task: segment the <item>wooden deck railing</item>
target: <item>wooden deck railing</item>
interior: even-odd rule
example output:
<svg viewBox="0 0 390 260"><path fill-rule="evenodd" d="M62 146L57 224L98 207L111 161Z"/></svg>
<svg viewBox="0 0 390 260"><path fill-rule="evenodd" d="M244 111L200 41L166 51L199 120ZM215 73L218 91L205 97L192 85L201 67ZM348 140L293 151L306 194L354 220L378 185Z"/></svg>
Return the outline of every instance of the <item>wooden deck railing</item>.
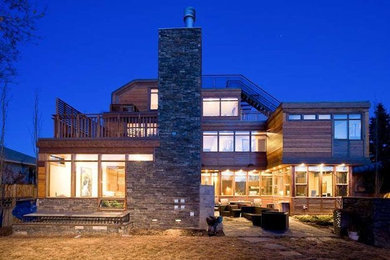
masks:
<svg viewBox="0 0 390 260"><path fill-rule="evenodd" d="M92 114L73 114L71 115L57 114L53 116L54 122L54 137L57 138L139 138L154 137L158 136L157 117L157 112L137 112L135 113L114 113Z"/></svg>

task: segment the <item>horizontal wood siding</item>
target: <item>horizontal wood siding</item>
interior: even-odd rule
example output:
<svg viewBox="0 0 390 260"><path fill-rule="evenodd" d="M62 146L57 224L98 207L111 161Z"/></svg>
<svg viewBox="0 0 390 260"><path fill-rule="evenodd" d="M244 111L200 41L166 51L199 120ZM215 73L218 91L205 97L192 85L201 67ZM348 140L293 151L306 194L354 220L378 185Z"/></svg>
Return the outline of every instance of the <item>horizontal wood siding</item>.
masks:
<svg viewBox="0 0 390 260"><path fill-rule="evenodd" d="M307 214L311 215L332 214L334 209L340 208L341 202L341 198L291 198L291 204L290 206L292 215L303 215Z"/></svg>
<svg viewBox="0 0 390 260"><path fill-rule="evenodd" d="M277 110L273 116L268 120L267 125L267 161L268 165L267 168L269 168L280 165L282 163L283 145L284 147L283 140L283 127L284 115L281 110Z"/></svg>
<svg viewBox="0 0 390 260"><path fill-rule="evenodd" d="M202 152L201 159L202 157L202 165L205 167L229 167L234 168L255 167L258 169L265 169L266 165L266 152Z"/></svg>
<svg viewBox="0 0 390 260"><path fill-rule="evenodd" d="M44 162L39 163L42 165L43 165L38 167L38 177L37 182L38 194L38 198L45 198L46 194L46 171L45 166L44 168Z"/></svg>
<svg viewBox="0 0 390 260"><path fill-rule="evenodd" d="M157 88L157 81L155 82L135 82L130 86L115 94L115 96L113 102L115 104L131 104L135 105L138 110L142 112L145 111L149 111L149 98L150 88Z"/></svg>
<svg viewBox="0 0 390 260"><path fill-rule="evenodd" d="M321 157L328 158L332 156L332 126L331 121L285 121L283 128L283 158L300 157L312 157L316 158Z"/></svg>

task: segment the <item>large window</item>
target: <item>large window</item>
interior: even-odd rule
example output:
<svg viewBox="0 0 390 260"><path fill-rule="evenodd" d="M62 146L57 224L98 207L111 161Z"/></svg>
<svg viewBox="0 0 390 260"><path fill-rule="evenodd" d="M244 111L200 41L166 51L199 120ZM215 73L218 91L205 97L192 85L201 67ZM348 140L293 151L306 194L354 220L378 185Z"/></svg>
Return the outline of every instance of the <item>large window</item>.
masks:
<svg viewBox="0 0 390 260"><path fill-rule="evenodd" d="M204 185L213 185L214 187L214 194L216 195L220 195L219 177L217 176L219 175L217 170L212 170L210 171L206 170L202 170L201 177L201 184Z"/></svg>
<svg viewBox="0 0 390 260"><path fill-rule="evenodd" d="M332 197L333 195L333 167L329 166L327 166L322 168L322 196L325 197Z"/></svg>
<svg viewBox="0 0 390 260"><path fill-rule="evenodd" d="M59 154L49 156L49 160L52 160L48 162L49 172L49 197L71 197L71 162L69 161L71 158L70 154L61 155Z"/></svg>
<svg viewBox="0 0 390 260"><path fill-rule="evenodd" d="M203 98L203 116L220 116L220 99L218 98Z"/></svg>
<svg viewBox="0 0 390 260"><path fill-rule="evenodd" d="M112 197L125 198L125 162L101 162L102 172L102 197Z"/></svg>
<svg viewBox="0 0 390 260"><path fill-rule="evenodd" d="M312 197L319 197L320 193L320 167L316 166L309 166L309 196Z"/></svg>
<svg viewBox="0 0 390 260"><path fill-rule="evenodd" d="M209 131L203 133L203 151L206 152L217 152L218 150L218 133L215 131Z"/></svg>
<svg viewBox="0 0 390 260"><path fill-rule="evenodd" d="M47 158L48 178L47 184L48 186L48 197L66 197L89 198L95 198L99 197L104 198L104 205L112 204L116 208L118 203L122 203L120 208L124 207L123 199L125 198L126 189L125 188L125 167L126 157L128 161L153 161L153 154L131 154L127 156L124 154L73 154L52 154L47 156L40 154L40 158Z"/></svg>
<svg viewBox="0 0 390 260"><path fill-rule="evenodd" d="M76 197L97 197L98 195L98 163L97 161L93 162L87 162L83 161L83 162L78 161L75 165L76 171Z"/></svg>
<svg viewBox="0 0 390 260"><path fill-rule="evenodd" d="M239 131L235 132L235 151L240 152L249 152L249 150L250 136L249 131Z"/></svg>
<svg viewBox="0 0 390 260"><path fill-rule="evenodd" d="M203 134L203 152L242 152L266 152L266 137L263 132L253 131L252 132L246 131L204 131Z"/></svg>
<svg viewBox="0 0 390 260"><path fill-rule="evenodd" d="M233 195L233 176L234 178L233 172L229 171L223 171L221 174L221 187L222 185L221 195Z"/></svg>
<svg viewBox="0 0 390 260"><path fill-rule="evenodd" d="M254 152L266 152L266 137L260 132L256 131L252 131L251 134L251 151Z"/></svg>
<svg viewBox="0 0 390 260"><path fill-rule="evenodd" d="M234 132L232 131L222 131L220 132L219 133L219 152L233 152L234 150Z"/></svg>
<svg viewBox="0 0 390 260"><path fill-rule="evenodd" d="M238 99L236 98L222 98L221 101L221 116L238 116Z"/></svg>
<svg viewBox="0 0 390 260"><path fill-rule="evenodd" d="M237 171L235 174L235 195L237 196L246 195L246 179L247 173L243 171Z"/></svg>
<svg viewBox="0 0 390 260"><path fill-rule="evenodd" d="M250 172L249 171L248 178L248 195L251 196L255 196L260 195L260 183L259 173L254 171Z"/></svg>
<svg viewBox="0 0 390 260"><path fill-rule="evenodd" d="M334 122L334 138L337 139L341 139L360 140L361 138L361 114L335 114L334 116L333 114Z"/></svg>
<svg viewBox="0 0 390 260"><path fill-rule="evenodd" d="M203 116L238 116L238 99L236 98L203 98Z"/></svg>
<svg viewBox="0 0 390 260"><path fill-rule="evenodd" d="M303 166L296 166L295 169L295 183L296 188L295 193L296 196L307 196L307 167Z"/></svg>
<svg viewBox="0 0 390 260"><path fill-rule="evenodd" d="M261 176L261 195L272 195L272 174L265 174Z"/></svg>

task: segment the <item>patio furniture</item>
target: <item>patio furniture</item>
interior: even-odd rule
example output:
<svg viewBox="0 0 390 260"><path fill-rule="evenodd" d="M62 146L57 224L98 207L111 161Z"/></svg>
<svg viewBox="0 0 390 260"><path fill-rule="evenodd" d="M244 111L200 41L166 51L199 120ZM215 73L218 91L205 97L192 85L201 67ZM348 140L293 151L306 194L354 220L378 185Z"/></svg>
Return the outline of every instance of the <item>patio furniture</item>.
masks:
<svg viewBox="0 0 390 260"><path fill-rule="evenodd" d="M261 225L263 229L267 230L278 231L284 231L288 230L289 226L289 220L288 213L286 212L266 211L262 213L261 221Z"/></svg>
<svg viewBox="0 0 390 260"><path fill-rule="evenodd" d="M248 207L243 207L241 208L242 214L242 216L249 220L252 220L252 217L256 215L260 215L264 212L267 211L271 211L274 209L259 207L255 207L252 206Z"/></svg>
<svg viewBox="0 0 390 260"><path fill-rule="evenodd" d="M229 206L228 205L221 205L220 204L219 209L220 216L230 216L231 214L230 215L230 211L227 207Z"/></svg>
<svg viewBox="0 0 390 260"><path fill-rule="evenodd" d="M260 226L261 228L262 224L262 214L255 214L251 216L251 219L254 226Z"/></svg>
<svg viewBox="0 0 390 260"><path fill-rule="evenodd" d="M241 209L231 209L231 216L235 218L236 218L240 217L241 213Z"/></svg>

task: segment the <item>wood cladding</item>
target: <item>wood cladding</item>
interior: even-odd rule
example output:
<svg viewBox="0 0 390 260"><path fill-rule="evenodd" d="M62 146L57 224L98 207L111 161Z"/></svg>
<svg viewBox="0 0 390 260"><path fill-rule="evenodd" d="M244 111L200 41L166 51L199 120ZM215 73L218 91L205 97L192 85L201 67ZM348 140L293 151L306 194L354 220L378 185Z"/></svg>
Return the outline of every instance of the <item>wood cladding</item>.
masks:
<svg viewBox="0 0 390 260"><path fill-rule="evenodd" d="M202 152L201 156L202 160L202 167L240 167L244 168L245 167L256 167L256 169L265 169L266 165L266 152Z"/></svg>
<svg viewBox="0 0 390 260"><path fill-rule="evenodd" d="M285 121L283 128L283 153L289 153L290 156L294 156L295 153L306 153L306 156L311 157L321 157L323 156L328 157L332 156L332 121Z"/></svg>
<svg viewBox="0 0 390 260"><path fill-rule="evenodd" d="M267 127L268 131L267 136L267 156L268 168L276 166L282 164L283 148L284 144L283 143L283 127L284 115L280 109L277 109L275 113L270 117L267 123Z"/></svg>
<svg viewBox="0 0 390 260"><path fill-rule="evenodd" d="M130 104L134 105L141 112L150 110L149 104L150 94L150 88L157 88L157 81L149 80L147 81L135 81L131 82L118 90L114 91L112 97L112 104Z"/></svg>
<svg viewBox="0 0 390 260"><path fill-rule="evenodd" d="M45 198L46 196L46 171L45 167L38 167L38 177L37 181L38 191L38 198Z"/></svg>

